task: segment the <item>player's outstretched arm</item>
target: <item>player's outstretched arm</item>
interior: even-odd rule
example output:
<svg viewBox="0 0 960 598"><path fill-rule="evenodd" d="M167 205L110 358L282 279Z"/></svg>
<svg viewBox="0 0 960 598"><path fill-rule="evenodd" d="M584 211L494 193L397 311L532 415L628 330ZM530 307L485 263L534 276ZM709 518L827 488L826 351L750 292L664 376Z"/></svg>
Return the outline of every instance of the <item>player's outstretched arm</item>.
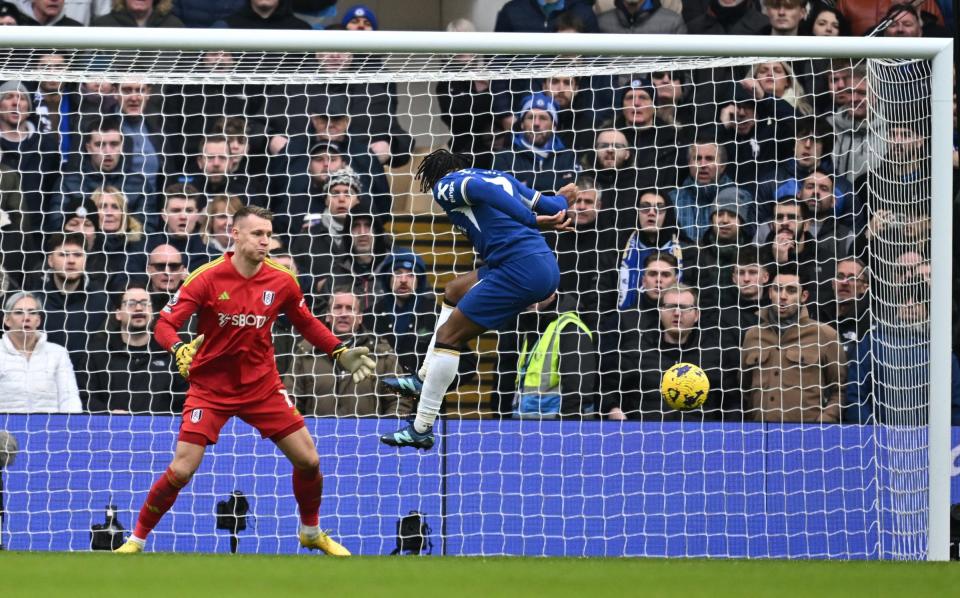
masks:
<svg viewBox="0 0 960 598"><path fill-rule="evenodd" d="M369 349L365 347L348 348L342 344L332 353L332 357L343 367L352 374L352 378L355 384L357 384L374 374L376 367L376 361L369 356Z"/></svg>
<svg viewBox="0 0 960 598"><path fill-rule="evenodd" d="M315 318L306 307L304 298L298 291L298 296L295 306L286 310L287 315L291 322L310 344L331 356L334 360L351 373L354 383L360 383L375 372L376 364L375 360L369 356L369 349L365 347L359 347L349 348L336 337L325 325Z"/></svg>

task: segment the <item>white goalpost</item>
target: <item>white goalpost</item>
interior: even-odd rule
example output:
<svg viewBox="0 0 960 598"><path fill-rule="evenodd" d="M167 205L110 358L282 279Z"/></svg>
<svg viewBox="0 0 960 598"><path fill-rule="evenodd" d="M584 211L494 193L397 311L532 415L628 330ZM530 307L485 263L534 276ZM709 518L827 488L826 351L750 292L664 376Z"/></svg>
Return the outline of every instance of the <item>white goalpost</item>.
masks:
<svg viewBox="0 0 960 598"><path fill-rule="evenodd" d="M0 117L23 136L4 137L0 191L3 301L21 288L36 294L50 341L67 347L83 408L68 414L0 406L0 427L19 443L16 462L0 458L0 546L17 550L85 550L106 506L130 530L151 482L172 455L184 389L160 359L117 345L125 288L142 284L153 300L175 292L179 263L193 269L219 250L233 202L259 204L278 212L278 256L289 259L318 317L326 317L334 290L357 295L357 339L371 338L385 375L415 370L433 326L429 317L408 320L393 301L395 268L414 271L416 294L437 298L452 277L477 268L471 247L412 178L422 157L441 146L472 153L480 166L507 170L545 193L575 181L596 198L573 237L548 237L562 264L561 294L588 324L590 349L576 354L578 404L544 418L519 414L526 349L546 322L527 318L485 335L474 346L477 362L448 395L433 452L399 453L376 442L412 408L377 387L354 389L290 329L274 328L280 372L317 442L326 483L320 523L356 554L387 554L394 548L402 517L415 510L430 524L433 554L949 560L953 433L951 426L953 42L945 39L311 31L268 31L7 27L0 60ZM235 420L152 536L153 550L294 553L296 514L286 461L248 426ZM46 245L66 229L85 233L86 301L80 309L47 302L64 288ZM660 404L658 380L674 360L700 364L712 379L704 409L679 415ZM793 321L766 321L776 275L794 273L808 297ZM528 95L545 90L554 110L547 142L524 128ZM216 503L238 489L249 498L250 515L228 543ZM696 305L665 308L665 295L644 284L658 266L668 269L666 286L689 284ZM689 347L665 344L666 310L697 311ZM795 346L750 345L751 333L781 335L807 317L823 325ZM125 215L119 248L108 249L110 196ZM99 145L113 118L122 134L115 167ZM767 282L738 282L734 273L749 266L766 272ZM733 216L734 239L721 241L721 212ZM797 210L796 231L787 230L781 206ZM843 307L837 285L862 285ZM795 235L781 257L778 238L783 231ZM713 171L695 164L713 150ZM818 397L786 406L792 393ZM818 173L830 181L830 191L816 190ZM516 157L533 146L531 166ZM116 365L120 353L140 370ZM21 105L4 99L22 91Z"/></svg>

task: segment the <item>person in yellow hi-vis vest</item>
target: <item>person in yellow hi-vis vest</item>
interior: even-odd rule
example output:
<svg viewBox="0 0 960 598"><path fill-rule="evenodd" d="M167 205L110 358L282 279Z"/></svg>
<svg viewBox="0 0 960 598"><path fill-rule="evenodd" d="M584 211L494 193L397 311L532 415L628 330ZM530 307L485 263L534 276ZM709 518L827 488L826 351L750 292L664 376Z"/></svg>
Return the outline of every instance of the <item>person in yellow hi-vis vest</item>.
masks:
<svg viewBox="0 0 960 598"><path fill-rule="evenodd" d="M530 311L521 314L519 321L520 337L519 341L520 353L518 362L517 385L513 406L514 418L593 417L596 412L597 358L594 332L590 330L577 313L575 299L557 293L532 306Z"/></svg>

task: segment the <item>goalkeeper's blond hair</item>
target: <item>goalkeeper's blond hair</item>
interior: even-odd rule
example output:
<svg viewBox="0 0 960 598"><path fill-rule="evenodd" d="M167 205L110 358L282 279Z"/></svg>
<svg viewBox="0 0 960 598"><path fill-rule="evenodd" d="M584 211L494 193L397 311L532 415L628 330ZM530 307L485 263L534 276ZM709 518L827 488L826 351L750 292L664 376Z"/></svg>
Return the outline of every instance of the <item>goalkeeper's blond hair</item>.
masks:
<svg viewBox="0 0 960 598"><path fill-rule="evenodd" d="M233 215L233 225L250 216L254 216L268 220L272 222L274 217L273 212L269 209L257 206L243 206L236 211Z"/></svg>

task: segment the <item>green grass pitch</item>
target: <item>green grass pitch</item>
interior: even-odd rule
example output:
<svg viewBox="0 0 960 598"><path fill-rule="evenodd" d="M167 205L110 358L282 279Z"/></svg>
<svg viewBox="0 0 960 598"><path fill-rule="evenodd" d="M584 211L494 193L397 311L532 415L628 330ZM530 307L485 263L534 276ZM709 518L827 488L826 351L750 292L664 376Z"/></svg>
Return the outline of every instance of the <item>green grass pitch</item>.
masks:
<svg viewBox="0 0 960 598"><path fill-rule="evenodd" d="M425 596L443 598L467 596L577 596L582 598L648 596L776 596L876 596L943 597L957 594L960 583L960 563L935 563L610 559L356 557L339 560L318 555L286 556L168 554L122 556L103 553L30 553L0 552L0 595L6 597L119 596L134 598L197 596L202 598L290 596L344 598L355 596Z"/></svg>

